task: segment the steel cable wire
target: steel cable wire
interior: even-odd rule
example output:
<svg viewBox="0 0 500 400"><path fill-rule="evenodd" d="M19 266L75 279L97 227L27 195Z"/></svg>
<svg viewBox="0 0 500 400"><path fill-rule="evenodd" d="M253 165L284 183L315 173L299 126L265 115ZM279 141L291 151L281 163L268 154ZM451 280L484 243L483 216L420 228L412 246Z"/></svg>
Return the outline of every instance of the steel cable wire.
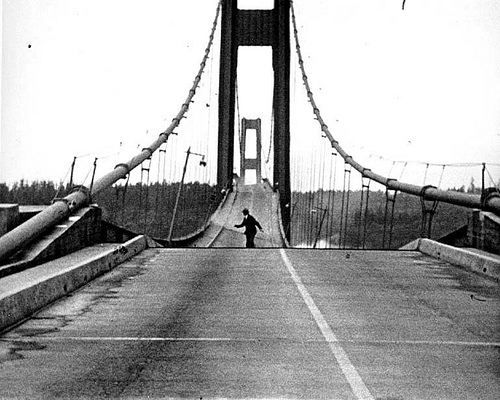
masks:
<svg viewBox="0 0 500 400"><path fill-rule="evenodd" d="M189 108L190 104L194 97L212 47L222 4L222 0L218 2L216 12L208 42L200 67L187 97L180 110L171 123L159 136L153 143L127 162L119 164L110 172L106 174L95 183L92 193L83 188L70 194L60 201L53 204L33 218L4 235L0 239L0 260L4 259L39 236L47 229L53 226L76 210L88 204L92 195L96 195L119 180L124 178L134 169L153 154L169 137L179 125Z"/></svg>
<svg viewBox="0 0 500 400"><path fill-rule="evenodd" d="M333 137L322 117L320 111L315 102L313 94L306 74L298 36L297 24L293 1L290 1L292 14L292 21L297 54L299 61L299 65L302 72L302 77L312 109L321 128L332 144L342 157L348 163L359 172L362 174L367 169L357 162L349 155L345 151ZM489 196L483 201L479 195L442 190L434 187L424 192L428 199L447 202L448 203L471 208L478 208L492 211L500 215L500 196ZM417 185L401 182L394 179L388 178L370 171L368 177L376 182L381 184L391 189L401 191L416 196L422 196L422 187Z"/></svg>
<svg viewBox="0 0 500 400"><path fill-rule="evenodd" d="M319 208L318 206L320 212L317 212L316 219L317 223L319 222L319 226L315 242L319 239L321 239L321 234L323 225L322 223L324 219L323 212L324 214L324 196L325 178L326 152L327 148L321 145L322 149L320 160L320 182L318 190L319 196L320 196L319 201Z"/></svg>
<svg viewBox="0 0 500 400"><path fill-rule="evenodd" d="M327 220L327 227L326 229L329 240L329 247L333 246L332 245L334 220L335 202L336 173L337 157L337 153L332 152L332 165L330 165L329 193L328 198L328 205L327 207L329 211L329 217Z"/></svg>
<svg viewBox="0 0 500 400"><path fill-rule="evenodd" d="M496 184L489 170L485 164L484 168L488 175L493 186L496 190L499 194L500 193L500 189L498 184Z"/></svg>

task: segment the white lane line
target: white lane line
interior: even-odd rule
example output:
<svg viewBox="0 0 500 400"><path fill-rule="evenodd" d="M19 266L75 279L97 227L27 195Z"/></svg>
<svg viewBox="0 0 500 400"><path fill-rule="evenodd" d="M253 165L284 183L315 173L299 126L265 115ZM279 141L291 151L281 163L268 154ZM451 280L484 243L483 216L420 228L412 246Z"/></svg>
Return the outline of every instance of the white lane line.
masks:
<svg viewBox="0 0 500 400"><path fill-rule="evenodd" d="M328 324L305 287L284 250L280 249L281 256L292 278L311 313L329 346L341 369L350 386L358 400L375 400L371 394L345 352Z"/></svg>
<svg viewBox="0 0 500 400"><path fill-rule="evenodd" d="M500 347L500 342L478 342L456 341L437 341L415 340L368 340L364 341L360 340L344 340L341 342L350 343L357 343L381 345L387 344L388 345L411 345L434 346L446 346L469 347Z"/></svg>
<svg viewBox="0 0 500 400"><path fill-rule="evenodd" d="M176 338L172 337L115 337L83 336L79 337L75 336L40 336L36 338L39 341L108 341L112 342L135 341L170 342L244 342L267 342L282 341L306 343L318 343L321 341L308 339L304 340L291 340L287 337L265 338L205 338L183 337ZM362 344L365 345L406 345L437 346L474 347L500 347L500 342L476 342L454 341L429 341L409 340L405 341L391 340L347 340L337 340L337 343ZM33 337L13 337L5 336L0 338L0 342L23 342L32 341Z"/></svg>
<svg viewBox="0 0 500 400"><path fill-rule="evenodd" d="M183 338L161 337L101 337L97 336L93 337L87 337L70 336L66 337L62 336L58 337L37 337L37 341L43 340L50 341L77 341L100 342L98 341L107 342L105 341L114 342L128 342L133 341L140 342L144 341L145 342L149 341L154 342L181 342L185 341L200 342L223 342L232 341L235 339L227 338ZM10 338L7 337L0 339L0 342L6 341L7 342L23 342L27 340L33 340L30 338Z"/></svg>

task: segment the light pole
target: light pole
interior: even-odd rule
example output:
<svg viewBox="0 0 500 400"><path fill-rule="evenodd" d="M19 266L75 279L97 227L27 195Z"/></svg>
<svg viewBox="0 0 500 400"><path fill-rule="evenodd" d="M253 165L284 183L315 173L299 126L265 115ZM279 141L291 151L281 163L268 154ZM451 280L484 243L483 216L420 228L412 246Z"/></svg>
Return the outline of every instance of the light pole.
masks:
<svg viewBox="0 0 500 400"><path fill-rule="evenodd" d="M316 209L310 211L313 212L317 212L317 210L321 210L323 213L320 223L320 225L316 234L315 240L313 245L313 249L316 248L317 242L319 238L324 220L327 213L328 213L328 209L320 208L321 207L316 207Z"/></svg>
<svg viewBox="0 0 500 400"><path fill-rule="evenodd" d="M176 198L169 230L169 235L168 233L167 241L170 247L172 247L172 242L171 244L173 230L179 201L183 186L186 172L189 158L191 154L196 155L202 157L201 162L200 160L200 165L204 167L206 166L205 155L193 152L192 153L189 146L187 153L183 170L181 181L178 190Z"/></svg>

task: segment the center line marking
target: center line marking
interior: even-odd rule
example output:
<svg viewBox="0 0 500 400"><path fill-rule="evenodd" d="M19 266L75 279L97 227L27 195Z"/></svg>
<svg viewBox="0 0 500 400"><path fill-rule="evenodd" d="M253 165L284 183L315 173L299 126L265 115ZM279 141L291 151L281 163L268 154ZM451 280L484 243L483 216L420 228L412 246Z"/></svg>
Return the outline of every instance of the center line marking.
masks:
<svg viewBox="0 0 500 400"><path fill-rule="evenodd" d="M82 336L37 336L37 341L98 341L122 342L129 341L176 342L260 342L287 341L305 343L318 343L324 340L315 340L308 339L304 340L292 339L284 337L262 338L234 338L228 337L224 338L212 337L205 338L201 337L132 337ZM474 342L452 341L436 341L414 340L355 340L345 339L340 341L338 339L337 343L345 343L369 345L402 345L443 346L472 347L500 347L500 342ZM28 342L32 341L33 337L13 337L5 336L0 338L0 343L19 342Z"/></svg>
<svg viewBox="0 0 500 400"><path fill-rule="evenodd" d="M358 400L375 400L371 394L360 376L354 366L341 346L337 338L316 305L293 266L284 249L280 249L281 256L291 276L322 334L329 346L343 373Z"/></svg>
<svg viewBox="0 0 500 400"><path fill-rule="evenodd" d="M186 338L164 337L98 337L100 336L91 337L61 336L57 337L51 336L46 337L38 337L37 340L56 341L79 341L86 342L84 341L107 342L105 341L114 342L125 342L129 341L146 342L150 341L153 342L190 342L188 341L197 342L222 342L231 341L234 339L228 338ZM27 338L1 338L0 342L25 342Z"/></svg>

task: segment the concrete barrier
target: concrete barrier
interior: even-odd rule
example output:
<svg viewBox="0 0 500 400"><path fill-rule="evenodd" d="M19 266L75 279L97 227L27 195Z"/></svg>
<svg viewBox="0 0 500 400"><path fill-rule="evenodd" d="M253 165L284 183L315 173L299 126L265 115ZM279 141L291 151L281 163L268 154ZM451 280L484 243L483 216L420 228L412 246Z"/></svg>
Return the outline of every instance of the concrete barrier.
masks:
<svg viewBox="0 0 500 400"><path fill-rule="evenodd" d="M0 278L22 271L58 258L95 244L99 242L101 227L101 210L96 207L86 207L77 211L72 215L27 245L11 258L9 262L0 266Z"/></svg>
<svg viewBox="0 0 500 400"><path fill-rule="evenodd" d="M463 248L459 248L444 244L428 239L420 239L412 243L414 246L406 246L402 248L407 250L414 249L433 257L471 270L478 273L500 280L500 257L492 254L473 249Z"/></svg>
<svg viewBox="0 0 500 400"><path fill-rule="evenodd" d="M73 291L139 253L147 247L147 240L145 236L139 236L123 244L109 244L95 245L22 272L0 279L0 332L20 322L42 308Z"/></svg>

